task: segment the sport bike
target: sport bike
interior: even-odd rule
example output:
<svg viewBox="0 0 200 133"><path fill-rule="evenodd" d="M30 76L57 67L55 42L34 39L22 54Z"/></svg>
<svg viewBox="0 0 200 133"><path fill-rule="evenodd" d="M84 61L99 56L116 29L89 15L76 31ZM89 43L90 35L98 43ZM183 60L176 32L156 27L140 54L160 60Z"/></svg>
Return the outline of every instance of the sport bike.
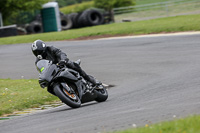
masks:
<svg viewBox="0 0 200 133"><path fill-rule="evenodd" d="M48 87L47 88L48 92L56 96L63 102L67 105L73 108L77 108L81 106L82 103L84 103L92 101L102 102L106 101L108 97L108 93L105 86L103 84L95 86L92 86L92 84L84 79L78 72L66 67L67 66L61 67L57 64L53 64L52 61L46 60L41 60L37 62L36 66L39 72L39 83L42 88ZM80 61L78 61L77 64L80 65Z"/></svg>

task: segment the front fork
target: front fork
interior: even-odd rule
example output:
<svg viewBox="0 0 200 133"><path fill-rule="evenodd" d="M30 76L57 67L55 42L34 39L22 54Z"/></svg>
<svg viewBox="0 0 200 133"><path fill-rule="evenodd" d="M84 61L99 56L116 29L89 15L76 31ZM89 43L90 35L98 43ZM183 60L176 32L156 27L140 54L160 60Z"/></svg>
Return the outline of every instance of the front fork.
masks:
<svg viewBox="0 0 200 133"><path fill-rule="evenodd" d="M70 93L74 93L74 90L70 88L67 84L68 83L62 83L64 82L58 83L52 82L48 87L47 89L49 93L50 93L56 96L56 95L53 90L53 88L57 87L55 86L60 86L58 87L62 86L62 88L63 88Z"/></svg>

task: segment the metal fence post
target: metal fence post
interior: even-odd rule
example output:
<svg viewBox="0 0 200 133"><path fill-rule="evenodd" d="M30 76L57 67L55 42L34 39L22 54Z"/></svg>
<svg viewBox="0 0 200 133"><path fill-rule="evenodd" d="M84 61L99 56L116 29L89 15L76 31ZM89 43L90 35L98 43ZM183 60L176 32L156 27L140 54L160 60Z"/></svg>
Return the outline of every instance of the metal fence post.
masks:
<svg viewBox="0 0 200 133"><path fill-rule="evenodd" d="M165 5L166 15L169 16L169 9L168 4L170 3L166 2L165 1Z"/></svg>
<svg viewBox="0 0 200 133"><path fill-rule="evenodd" d="M0 27L3 27L3 22L2 13L0 11Z"/></svg>

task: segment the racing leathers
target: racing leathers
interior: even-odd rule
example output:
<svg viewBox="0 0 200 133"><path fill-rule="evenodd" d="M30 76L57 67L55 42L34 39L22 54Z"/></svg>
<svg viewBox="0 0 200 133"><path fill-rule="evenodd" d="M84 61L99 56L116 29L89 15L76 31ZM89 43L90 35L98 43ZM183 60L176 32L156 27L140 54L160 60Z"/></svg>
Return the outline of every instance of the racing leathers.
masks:
<svg viewBox="0 0 200 133"><path fill-rule="evenodd" d="M93 84L93 86L100 84L100 83L95 80L92 76L88 76L81 68L79 64L76 63L71 61L68 59L66 54L59 49L52 46L47 46L45 51L45 55L43 55L43 59L46 59L52 61L53 64L57 64L58 63L59 65L63 65L63 64L67 66L67 67L72 69L78 72L79 72L80 75L85 79ZM40 59L36 57L36 62L34 63L37 63Z"/></svg>

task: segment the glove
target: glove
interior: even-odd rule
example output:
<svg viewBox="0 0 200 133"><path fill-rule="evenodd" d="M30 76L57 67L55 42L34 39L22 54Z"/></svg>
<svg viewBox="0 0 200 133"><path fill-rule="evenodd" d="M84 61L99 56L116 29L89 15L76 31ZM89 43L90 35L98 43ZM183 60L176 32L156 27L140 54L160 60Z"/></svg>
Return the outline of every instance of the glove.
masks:
<svg viewBox="0 0 200 133"><path fill-rule="evenodd" d="M60 66L61 68L66 66L67 61L65 60L60 60L58 64L59 68Z"/></svg>

